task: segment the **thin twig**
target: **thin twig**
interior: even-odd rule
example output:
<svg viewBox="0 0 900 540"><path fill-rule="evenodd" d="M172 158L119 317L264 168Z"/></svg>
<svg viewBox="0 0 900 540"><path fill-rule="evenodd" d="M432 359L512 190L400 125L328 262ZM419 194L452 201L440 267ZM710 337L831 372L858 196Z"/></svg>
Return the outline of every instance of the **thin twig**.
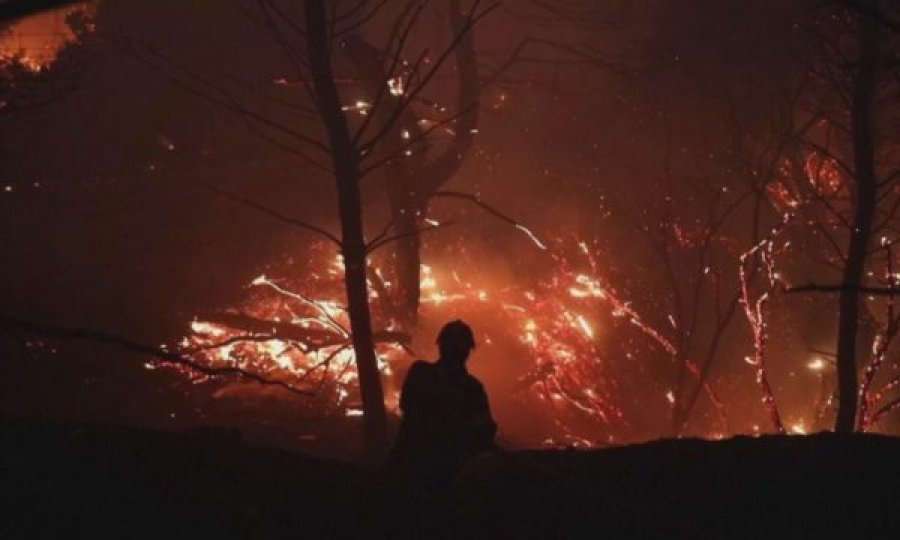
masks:
<svg viewBox="0 0 900 540"><path fill-rule="evenodd" d="M211 377L238 376L261 384L281 387L296 394L306 396L314 396L315 394L298 388L284 381L269 379L258 374L236 367L212 367L198 362L186 356L139 342L130 338L104 331L87 328L66 326L30 321L5 316L0 318L0 327L30 334L59 339L92 341L115 346L169 363L178 365Z"/></svg>
<svg viewBox="0 0 900 540"><path fill-rule="evenodd" d="M283 214L260 203L242 196L222 189L207 183L207 187L212 191L228 199L259 211L284 222L316 233L328 239L339 247L343 246L341 240L334 234L320 227Z"/></svg>

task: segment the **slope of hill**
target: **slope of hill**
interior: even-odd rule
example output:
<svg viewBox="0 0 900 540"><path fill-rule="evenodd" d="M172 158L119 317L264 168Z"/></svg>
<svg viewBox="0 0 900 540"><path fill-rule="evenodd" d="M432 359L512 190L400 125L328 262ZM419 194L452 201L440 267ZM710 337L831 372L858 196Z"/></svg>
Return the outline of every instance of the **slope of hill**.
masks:
<svg viewBox="0 0 900 540"><path fill-rule="evenodd" d="M132 428L16 420L0 421L0 483L5 517L0 528L0 537L182 538L375 538L417 533L418 524L426 523L429 531L460 537L488 537L737 538L827 538L900 538L900 439L872 435L738 438L725 441L671 440L592 452L534 451L502 454L474 462L460 477L436 514L428 514L418 502L405 500L390 489L385 476L352 465L243 444L238 433L214 429L177 433Z"/></svg>

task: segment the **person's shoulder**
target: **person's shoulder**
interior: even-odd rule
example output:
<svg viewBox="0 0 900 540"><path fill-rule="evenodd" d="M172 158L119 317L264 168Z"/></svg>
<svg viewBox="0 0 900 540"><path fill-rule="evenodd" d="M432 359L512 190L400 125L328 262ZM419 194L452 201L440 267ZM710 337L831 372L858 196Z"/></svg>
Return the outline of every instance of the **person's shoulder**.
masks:
<svg viewBox="0 0 900 540"><path fill-rule="evenodd" d="M467 373L466 381L469 387L473 390L477 391L484 392L484 386L482 382L477 378L469 373Z"/></svg>
<svg viewBox="0 0 900 540"><path fill-rule="evenodd" d="M411 365L409 369L410 372L417 371L427 371L433 369L434 363L423 360L415 360Z"/></svg>
<svg viewBox="0 0 900 540"><path fill-rule="evenodd" d="M434 364L423 360L416 360L409 368L407 372L407 378L414 378L424 376L429 373L433 372L434 368Z"/></svg>

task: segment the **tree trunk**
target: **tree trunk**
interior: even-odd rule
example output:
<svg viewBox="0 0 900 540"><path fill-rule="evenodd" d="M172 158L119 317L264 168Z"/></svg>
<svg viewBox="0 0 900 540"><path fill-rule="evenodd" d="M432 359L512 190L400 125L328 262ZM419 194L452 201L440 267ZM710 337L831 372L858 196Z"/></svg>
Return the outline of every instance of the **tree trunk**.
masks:
<svg viewBox="0 0 900 540"><path fill-rule="evenodd" d="M385 188L391 209L392 233L399 238L393 242L393 270L394 292L391 303L394 308L391 314L403 329L416 326L420 294L420 251L421 243L416 232L420 227L422 220L417 208L418 186L416 172L421 169L427 147L426 140L419 140L423 135L417 118L409 105L405 104L401 96L396 96L386 91L389 75L386 71L382 52L358 35L349 35L342 43L344 51L353 63L360 78L360 83L370 102L378 105L372 113L376 131L386 128L390 122L395 122L393 128L384 133L377 142L376 159L382 157L386 159L383 169L386 179Z"/></svg>
<svg viewBox="0 0 900 540"><path fill-rule="evenodd" d="M879 30L877 21L870 14L863 14L859 37L859 55L857 67L852 79L852 139L855 173L854 214L851 226L848 254L844 269L839 304L839 315L837 349L837 362L839 405L834 431L845 433L855 431L858 403L857 344L861 295L859 289L862 283L876 209L877 181L875 170L873 122L873 102L875 96L879 42ZM874 8L878 0L870 0L865 3Z"/></svg>
<svg viewBox="0 0 900 540"><path fill-rule="evenodd" d="M399 96L385 95L385 87L391 74L386 72L385 59L380 51L358 35L347 36L343 44L360 77L360 82L370 101L374 102L377 96L381 96L376 118L382 126L394 119L396 126L386 134L381 152L388 156L396 156L385 164L386 186L394 222L393 233L399 237L394 246L394 276L397 289L394 303L401 327L410 328L416 326L421 294L420 288L421 240L416 231L422 227L431 197L458 171L463 159L472 146L479 122L479 101L480 85L473 32L458 0L448 0L448 21L452 38L459 38L453 49L458 86L457 117L453 123L453 138L443 152L428 163L424 159L428 141L422 140L409 147L407 138L417 140L423 133L417 116L408 103L404 104ZM413 156L406 156L402 148L407 148ZM397 116L397 107L405 107Z"/></svg>
<svg viewBox="0 0 900 540"><path fill-rule="evenodd" d="M422 219L415 211L411 210L414 206L408 203L397 203L392 205L394 223L394 233L399 237L395 244L395 278L397 282L398 292L395 304L397 314L401 328L407 329L414 328L417 323L421 292L420 288L421 246L421 239L417 231L421 227Z"/></svg>
<svg viewBox="0 0 900 540"><path fill-rule="evenodd" d="M374 348L368 294L366 254L359 183L360 178L359 153L353 143L333 77L327 31L325 0L305 0L308 56L318 110L328 134L335 176L342 235L342 252L345 269L345 283L352 340L359 376L359 382L364 415L365 442L371 458L380 456L386 448L386 417L380 373Z"/></svg>

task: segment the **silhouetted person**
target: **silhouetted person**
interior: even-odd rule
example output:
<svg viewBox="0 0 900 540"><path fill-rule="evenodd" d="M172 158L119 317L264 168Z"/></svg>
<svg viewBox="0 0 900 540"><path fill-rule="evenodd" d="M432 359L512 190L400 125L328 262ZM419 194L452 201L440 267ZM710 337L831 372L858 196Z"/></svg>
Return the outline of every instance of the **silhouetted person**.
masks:
<svg viewBox="0 0 900 540"><path fill-rule="evenodd" d="M440 355L436 362L416 361L411 367L403 384L400 405L403 415L392 454L392 465L410 481L428 491L445 487L459 470L470 460L481 453L495 449L494 439L497 427L491 415L487 397L482 384L466 370L466 362L475 345L474 337L470 327L459 319L444 325L437 338Z"/></svg>

